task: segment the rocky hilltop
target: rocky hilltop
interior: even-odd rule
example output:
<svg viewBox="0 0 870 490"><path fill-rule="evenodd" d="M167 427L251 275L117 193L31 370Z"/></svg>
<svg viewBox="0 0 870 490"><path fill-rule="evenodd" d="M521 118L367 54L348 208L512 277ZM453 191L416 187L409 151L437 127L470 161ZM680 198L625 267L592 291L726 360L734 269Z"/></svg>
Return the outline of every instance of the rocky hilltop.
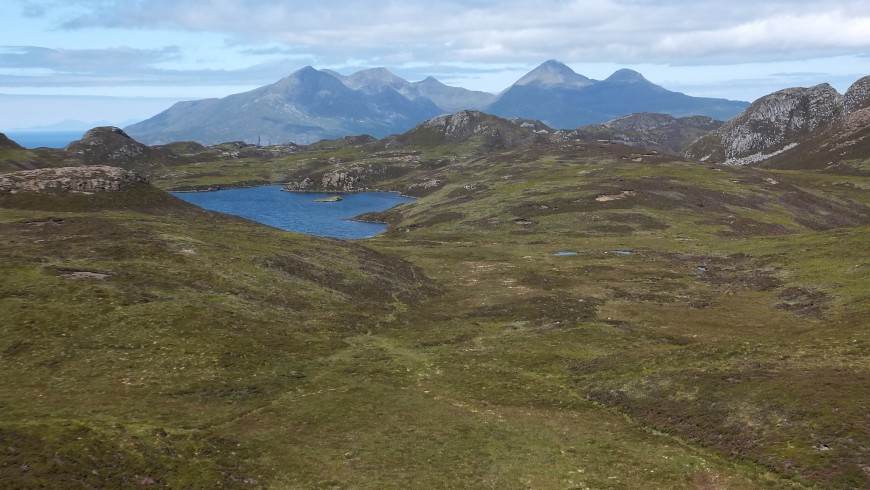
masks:
<svg viewBox="0 0 870 490"><path fill-rule="evenodd" d="M70 143L65 149L74 158L80 159L81 163L88 164L127 162L140 159L152 151L149 147L135 140L118 127L95 127L86 132L81 139Z"/></svg>
<svg viewBox="0 0 870 490"><path fill-rule="evenodd" d="M745 111L720 128L700 138L688 147L685 153L688 157L707 162L742 165L785 160L807 162L800 157L796 160L792 157L809 151L815 153L817 158L828 159L821 155L835 149L824 142L833 139L840 142L833 146L844 150L856 144L850 138L866 127L866 120L862 112L870 100L870 77L865 77L854 83L843 96L827 83L807 88L791 88L778 91L757 100ZM835 160L846 155L846 151L830 157Z"/></svg>
<svg viewBox="0 0 870 490"><path fill-rule="evenodd" d="M483 157L494 153L557 140L564 137L540 122L519 119L509 120L476 111L467 110L452 114L439 116L423 122L403 134L390 136L380 140L346 138L311 146L355 147L364 149L368 156L358 161L346 162L339 158L331 158L317 165L307 166L290 174L287 190L336 191L348 192L378 188L388 188L418 197L434 192L445 183L438 175L438 170L454 162L454 157L443 155L469 154ZM413 171L416 178L410 180L402 178Z"/></svg>
<svg viewBox="0 0 870 490"><path fill-rule="evenodd" d="M29 170L0 174L0 192L5 193L32 192L36 193L55 192L81 192L85 193L122 191L139 184L147 183L146 179L132 172L116 167L102 165L100 166L66 167Z"/></svg>
<svg viewBox="0 0 870 490"><path fill-rule="evenodd" d="M441 144L458 144L467 143L472 140L478 141L480 145L479 151L487 151L495 149L509 149L546 138L553 130L539 121L516 119L508 120L481 112L465 110L452 114L439 116L423 122L406 133L394 138L404 144L424 145Z"/></svg>
<svg viewBox="0 0 870 490"><path fill-rule="evenodd" d="M720 127L725 123L706 116L693 116L677 118L667 114L655 113L640 113L623 116L597 125L588 125L575 130L562 132L566 138L590 141L605 140L635 147L675 154L681 154L687 146L698 138Z"/></svg>

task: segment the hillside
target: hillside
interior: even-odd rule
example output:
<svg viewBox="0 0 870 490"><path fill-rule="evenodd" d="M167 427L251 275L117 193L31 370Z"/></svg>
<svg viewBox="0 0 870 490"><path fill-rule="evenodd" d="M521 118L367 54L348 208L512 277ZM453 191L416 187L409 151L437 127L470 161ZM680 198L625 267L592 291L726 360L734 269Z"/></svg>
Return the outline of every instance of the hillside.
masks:
<svg viewBox="0 0 870 490"><path fill-rule="evenodd" d="M329 359L333 356L353 358L355 338L376 326L379 319L422 299L432 290L425 277L408 263L353 244L284 233L235 218L206 213L149 186L140 184L124 190L83 194L56 189L48 194L0 191L0 248L4 257L0 270L0 308L3 312L0 362L4 375L0 421L0 481L11 488L70 487L122 488L139 486L248 488L268 483L278 472L259 456L275 457L278 441L299 431L282 432L276 424L265 431L243 421L268 417L263 409L301 408L293 398L325 388L332 369L352 369L352 364ZM284 432L264 445L262 436ZM288 457L303 467L305 460Z"/></svg>
<svg viewBox="0 0 870 490"><path fill-rule="evenodd" d="M343 137L305 146L260 147L239 142L210 146L189 142L145 148L115 128L97 129L64 158L120 155L115 165L142 168L151 185L127 171L92 166L0 175L0 182L34 182L34 175L68 184L21 186L0 193L0 308L6 315L0 325L0 455L0 481L17 488L35 487L412 488L867 488L870 369L870 263L870 189L861 173L703 164L663 152L615 143L616 135L669 140L669 128L700 129L710 121L641 114L610 121L607 141L577 139L539 123L465 111L431 119L400 135ZM259 182L285 183L292 188L340 190L397 189L419 198L396 208L358 218L389 223L386 234L354 243L296 235L197 209L157 189L211 189ZM863 100L852 93L850 127L862 132ZM102 172L120 185L101 185Z"/></svg>

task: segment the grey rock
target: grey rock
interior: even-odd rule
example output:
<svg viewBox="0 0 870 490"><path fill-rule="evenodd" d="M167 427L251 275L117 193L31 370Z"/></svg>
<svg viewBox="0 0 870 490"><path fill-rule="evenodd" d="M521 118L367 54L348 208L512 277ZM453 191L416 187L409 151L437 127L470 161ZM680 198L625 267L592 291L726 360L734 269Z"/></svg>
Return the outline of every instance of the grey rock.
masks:
<svg viewBox="0 0 870 490"><path fill-rule="evenodd" d="M83 167L71 167L49 168L23 171L0 174L0 192L16 193L23 192L43 193L48 192L116 192L128 189L138 184L145 184L147 180L131 171L109 166L85 166Z"/></svg>
<svg viewBox="0 0 870 490"><path fill-rule="evenodd" d="M781 90L756 100L749 108L720 128L702 137L689 146L685 153L687 157L707 162L742 165L760 162L793 148L803 139L820 128L824 128L841 119L844 113L844 99L830 84L821 84L808 88L792 88Z"/></svg>

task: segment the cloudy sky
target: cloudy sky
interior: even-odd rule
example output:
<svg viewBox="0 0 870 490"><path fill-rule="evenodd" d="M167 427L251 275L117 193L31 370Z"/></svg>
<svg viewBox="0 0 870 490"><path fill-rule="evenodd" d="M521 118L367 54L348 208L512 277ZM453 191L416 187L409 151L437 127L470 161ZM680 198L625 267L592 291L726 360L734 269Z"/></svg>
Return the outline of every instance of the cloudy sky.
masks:
<svg viewBox="0 0 870 490"><path fill-rule="evenodd" d="M601 80L620 67L635 68L656 84L692 95L751 100L781 88L829 82L842 92L855 80L870 73L870 3L866 0L534 0L381 0L377 2L339 0L4 0L0 31L0 130L54 123L66 119L119 124L150 117L177 100L219 97L269 84L305 66L333 69L348 75L360 69L383 66L412 82L432 75L447 84L498 93L546 59L558 59L584 75Z"/></svg>

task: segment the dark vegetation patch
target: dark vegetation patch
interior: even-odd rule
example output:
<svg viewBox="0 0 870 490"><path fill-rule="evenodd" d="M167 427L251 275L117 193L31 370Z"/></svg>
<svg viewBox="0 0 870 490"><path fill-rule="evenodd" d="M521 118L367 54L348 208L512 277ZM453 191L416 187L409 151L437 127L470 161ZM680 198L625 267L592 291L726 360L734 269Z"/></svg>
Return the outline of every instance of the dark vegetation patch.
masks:
<svg viewBox="0 0 870 490"><path fill-rule="evenodd" d="M707 257L675 254L675 260L705 268L697 277L702 280L718 287L744 289L756 291L766 291L773 290L782 286L782 281L775 276L775 270L764 261L744 254L736 254L725 257Z"/></svg>
<svg viewBox="0 0 870 490"><path fill-rule="evenodd" d="M150 431L131 430L119 425L109 428L94 428L75 422L0 425L0 481L5 488L195 488L206 482L214 488L255 488L258 482L255 475L243 460L249 453L234 441L198 433L173 434L157 427Z"/></svg>
<svg viewBox="0 0 870 490"><path fill-rule="evenodd" d="M617 299L625 299L634 301L649 302L661 304L676 302L676 297L672 294L645 291L639 292L633 292L618 288L611 288L609 294L610 297Z"/></svg>
<svg viewBox="0 0 870 490"><path fill-rule="evenodd" d="M595 318L600 300L593 298L579 297L563 292L557 292L553 294L519 299L510 302L488 305L466 314L470 318L478 318L499 321L528 321L540 326L553 322L572 323L589 321Z"/></svg>
<svg viewBox="0 0 870 490"><path fill-rule="evenodd" d="M777 297L784 301L777 304L777 307L793 313L797 315L813 318L821 318L824 312L827 307L827 303L831 301L830 296L823 292L815 290L798 287L788 287L779 293Z"/></svg>
<svg viewBox="0 0 870 490"><path fill-rule="evenodd" d="M593 388L586 393L591 400L619 408L649 426L713 448L736 459L747 460L783 474L795 475L805 482L816 482L832 488L866 488L870 483L870 473L864 470L870 449L864 442L870 439L870 414L866 402L870 397L870 377L862 371L823 368L813 369L775 369L774 364L754 365L750 363L743 369L720 371L686 371L648 376L643 380L641 389ZM617 366L607 359L575 365L572 371L587 380L595 379L597 372L607 376L607 370Z"/></svg>
<svg viewBox="0 0 870 490"><path fill-rule="evenodd" d="M576 284L577 278L568 272L562 271L549 271L545 272L535 271L528 271L518 278L518 283L524 286L541 289L547 291L559 289L568 289Z"/></svg>
<svg viewBox="0 0 870 490"><path fill-rule="evenodd" d="M870 224L870 207L850 201L841 201L829 195L823 197L804 191L793 191L786 193L779 197L779 202L793 213L795 221L813 230L825 230L840 227Z"/></svg>
<svg viewBox="0 0 870 490"><path fill-rule="evenodd" d="M261 264L264 268L277 271L340 293L352 301L385 307L395 301L417 301L434 290L434 285L421 271L411 264L398 258L388 257L365 247L348 244L352 251L353 255L344 255L339 251L330 253L323 250L302 252L292 255L274 255L263 260Z"/></svg>
<svg viewBox="0 0 870 490"><path fill-rule="evenodd" d="M462 220L466 217L463 213L455 211L445 211L433 215L421 221L413 223L419 227L426 227L433 226L444 223L457 222Z"/></svg>
<svg viewBox="0 0 870 490"><path fill-rule="evenodd" d="M797 231L780 224L762 222L749 218L732 214L716 220L704 220L696 223L700 225L723 225L728 227L728 231L717 232L718 235L728 237L765 236L772 236L796 233Z"/></svg>

